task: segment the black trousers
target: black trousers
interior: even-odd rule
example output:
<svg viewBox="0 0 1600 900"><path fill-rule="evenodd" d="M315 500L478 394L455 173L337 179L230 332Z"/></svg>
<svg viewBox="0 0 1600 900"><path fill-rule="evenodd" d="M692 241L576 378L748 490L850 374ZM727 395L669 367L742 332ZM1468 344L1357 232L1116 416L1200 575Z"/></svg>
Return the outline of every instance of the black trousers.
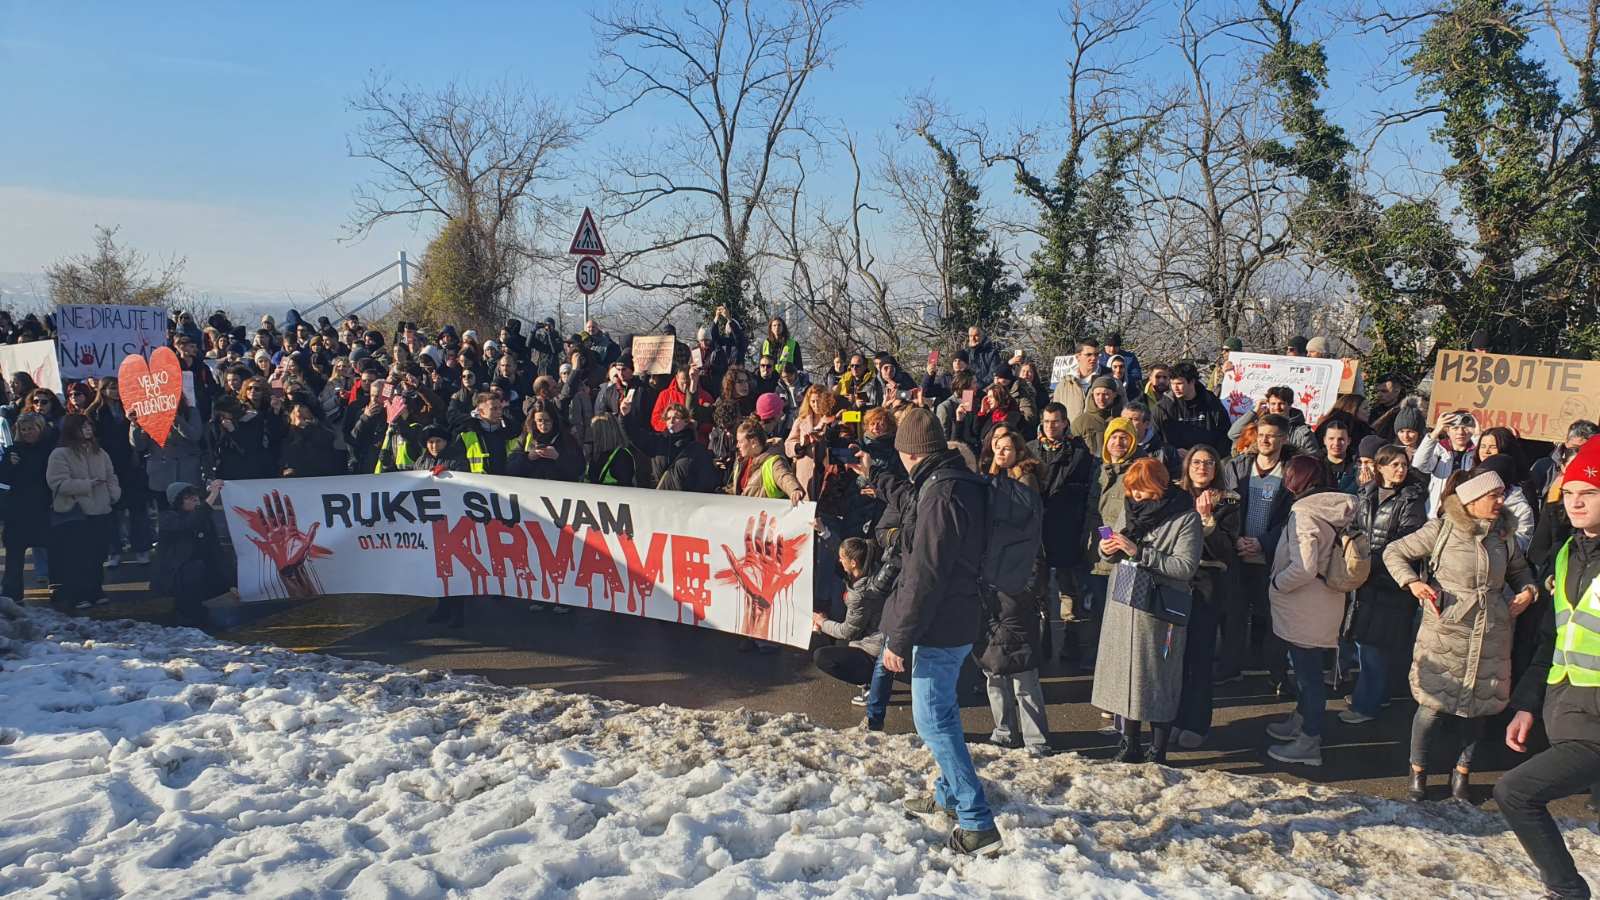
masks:
<svg viewBox="0 0 1600 900"><path fill-rule="evenodd" d="M1282 684L1287 680L1287 646L1273 634L1268 589L1270 571L1269 566L1238 562L1219 582L1219 590L1215 599L1221 622L1221 641L1217 663L1219 669L1230 675L1253 666L1253 658L1257 658L1275 683Z"/></svg>
<svg viewBox="0 0 1600 900"><path fill-rule="evenodd" d="M1591 788L1600 769L1600 743L1585 741L1561 741L1523 763L1502 777L1494 788L1494 796L1505 818L1539 872L1546 888L1560 898L1590 898L1590 889L1580 874L1547 805L1553 801Z"/></svg>
<svg viewBox="0 0 1600 900"><path fill-rule="evenodd" d="M1215 581L1203 588L1195 589L1183 652L1183 680L1177 716L1173 723L1176 727L1201 735L1208 734L1212 723L1214 700L1213 674L1217 628L1217 618L1213 602ZM1216 577L1207 570L1201 577L1210 580Z"/></svg>
<svg viewBox="0 0 1600 900"><path fill-rule="evenodd" d="M36 531L30 534L28 529L18 526L6 525L4 532L4 548L6 557L3 584L0 584L0 594L21 602L25 591L24 580L24 571L26 552L29 547L40 548L45 547L45 535Z"/></svg>
<svg viewBox="0 0 1600 900"><path fill-rule="evenodd" d="M70 607L81 601L93 602L101 596L103 584L103 569L107 548L107 533L112 517L108 513L51 526L50 565L52 580L60 586L54 599L59 604Z"/></svg>

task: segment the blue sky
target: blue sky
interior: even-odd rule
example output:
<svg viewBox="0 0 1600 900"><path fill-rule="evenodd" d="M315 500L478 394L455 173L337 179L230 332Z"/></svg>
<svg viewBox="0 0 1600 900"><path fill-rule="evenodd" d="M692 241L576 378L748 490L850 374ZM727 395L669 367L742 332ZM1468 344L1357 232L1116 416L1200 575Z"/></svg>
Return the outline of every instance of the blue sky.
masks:
<svg viewBox="0 0 1600 900"><path fill-rule="evenodd" d="M0 0L0 117L8 132L0 141L0 272L36 272L52 260L87 247L93 224L121 224L125 241L154 256L184 255L191 283L298 293L355 280L404 248L420 255L428 234L392 225L359 245L337 243L351 207L350 190L369 170L345 153L345 136L357 122L345 101L374 69L424 88L454 80L524 83L559 101L575 103L591 77L594 42L586 5L543 3L53 3ZM821 74L811 96L818 112L848 124L868 146L903 113L906 96L927 90L959 112L1003 130L1014 123L1059 119L1065 34L1056 5L1040 3L987 4L901 1L872 3L845 15L836 33L842 44L834 71ZM596 140L596 148L642 140L656 123L647 111L609 128ZM1343 98L1361 118L1377 100L1359 93ZM1364 70L1371 62L1340 49L1335 64ZM1146 64L1153 76L1171 66L1159 53ZM995 191L1010 191L1006 177L996 177ZM1159 43L1159 20L1147 40Z"/></svg>

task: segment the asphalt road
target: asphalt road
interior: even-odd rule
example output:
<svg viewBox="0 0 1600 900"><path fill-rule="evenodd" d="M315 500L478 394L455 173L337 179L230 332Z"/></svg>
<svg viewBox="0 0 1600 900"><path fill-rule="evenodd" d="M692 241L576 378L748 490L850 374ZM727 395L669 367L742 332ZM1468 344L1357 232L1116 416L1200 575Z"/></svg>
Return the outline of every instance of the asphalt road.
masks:
<svg viewBox="0 0 1600 900"><path fill-rule="evenodd" d="M709 630L582 609L563 615L532 610L526 601L498 599L470 602L467 626L456 630L426 623L432 600L362 595L319 598L303 604L258 605L213 601L216 635L241 642L263 642L414 669L448 670L479 675L499 684L582 692L643 705L668 704L692 708L801 713L829 727L852 728L862 720L862 710L848 702L856 690L816 671L807 652L785 648L773 656L741 651L741 639ZM1392 798L1404 797L1410 719L1415 706L1404 693L1372 724L1348 727L1336 719L1344 701L1331 698L1324 731L1323 767L1289 767L1268 758L1264 725L1292 710L1270 694L1264 677L1218 687L1213 730L1201 749L1171 752L1170 765L1314 782ZM1107 723L1089 703L1090 679L1051 665L1042 674L1054 749L1107 759L1113 753L1116 737L1100 731ZM171 621L171 602L146 596L146 567L126 565L107 572L107 594L115 602L90 612L95 617ZM1489 804L1492 781L1517 758L1494 741L1474 776L1474 801ZM985 740L993 724L986 701L979 692L963 699L963 723L971 740ZM907 685L898 685L886 724L891 732L913 730ZM1558 815L1593 818L1580 796L1555 804ZM30 576L28 602L45 603L46 591ZM1436 803L1448 794L1444 774L1434 777ZM1448 772L1449 760L1441 760L1437 771Z"/></svg>

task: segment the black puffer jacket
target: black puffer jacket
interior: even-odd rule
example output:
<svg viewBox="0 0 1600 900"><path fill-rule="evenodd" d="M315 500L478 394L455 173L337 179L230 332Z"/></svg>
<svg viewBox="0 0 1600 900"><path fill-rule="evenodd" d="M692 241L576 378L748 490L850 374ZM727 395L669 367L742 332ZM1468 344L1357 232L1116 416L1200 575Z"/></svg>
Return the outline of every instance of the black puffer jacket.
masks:
<svg viewBox="0 0 1600 900"><path fill-rule="evenodd" d="M972 476L959 452L945 450L927 457L909 474L916 500L899 532L902 566L896 589L884 607L883 626L887 648L909 662L913 646L956 647L977 642L982 616L978 584L984 547L986 488Z"/></svg>
<svg viewBox="0 0 1600 900"><path fill-rule="evenodd" d="M1359 491L1356 521L1370 534L1373 562L1371 575L1357 592L1349 616L1345 636L1353 640L1384 647L1392 647L1412 641L1412 624L1418 604L1410 593L1398 587L1382 562L1383 550L1391 543L1421 528L1427 521L1428 484L1425 476L1410 469L1406 481L1388 499L1380 502L1380 491L1376 481L1363 485Z"/></svg>

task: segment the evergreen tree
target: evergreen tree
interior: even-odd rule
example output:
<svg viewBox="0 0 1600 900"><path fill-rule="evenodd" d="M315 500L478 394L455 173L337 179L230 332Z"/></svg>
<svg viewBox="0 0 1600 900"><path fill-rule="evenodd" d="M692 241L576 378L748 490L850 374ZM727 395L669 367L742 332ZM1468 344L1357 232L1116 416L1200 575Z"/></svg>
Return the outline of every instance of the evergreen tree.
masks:
<svg viewBox="0 0 1600 900"><path fill-rule="evenodd" d="M1011 325L1014 307L1022 292L1022 285L1008 277L1008 268L989 232L979 222L980 192L970 172L963 167L954 153L927 131L921 133L934 152L945 183L944 201L941 217L945 290L945 307L942 311L941 326L949 331L963 331L974 324L991 331L1004 331Z"/></svg>
<svg viewBox="0 0 1600 900"><path fill-rule="evenodd" d="M1499 351L1551 356L1593 356L1600 348L1600 99L1591 44L1587 61L1576 60L1578 86L1573 98L1562 98L1559 81L1528 56L1530 11L1510 0L1455 0L1434 14L1406 63L1419 80L1419 97L1443 115L1433 134L1451 160L1442 175L1459 199L1459 208L1446 212L1430 199L1404 199L1384 207L1359 187L1349 160L1354 147L1318 104L1328 74L1323 46L1296 40L1290 15L1261 0L1274 42L1262 61L1264 75L1282 98L1283 126L1295 142L1268 145L1267 158L1305 181L1307 195L1295 212L1296 239L1353 279L1376 341L1368 365L1417 377L1429 369L1439 348L1459 345L1474 328L1490 328ZM1465 223L1459 235L1450 225L1452 218Z"/></svg>

